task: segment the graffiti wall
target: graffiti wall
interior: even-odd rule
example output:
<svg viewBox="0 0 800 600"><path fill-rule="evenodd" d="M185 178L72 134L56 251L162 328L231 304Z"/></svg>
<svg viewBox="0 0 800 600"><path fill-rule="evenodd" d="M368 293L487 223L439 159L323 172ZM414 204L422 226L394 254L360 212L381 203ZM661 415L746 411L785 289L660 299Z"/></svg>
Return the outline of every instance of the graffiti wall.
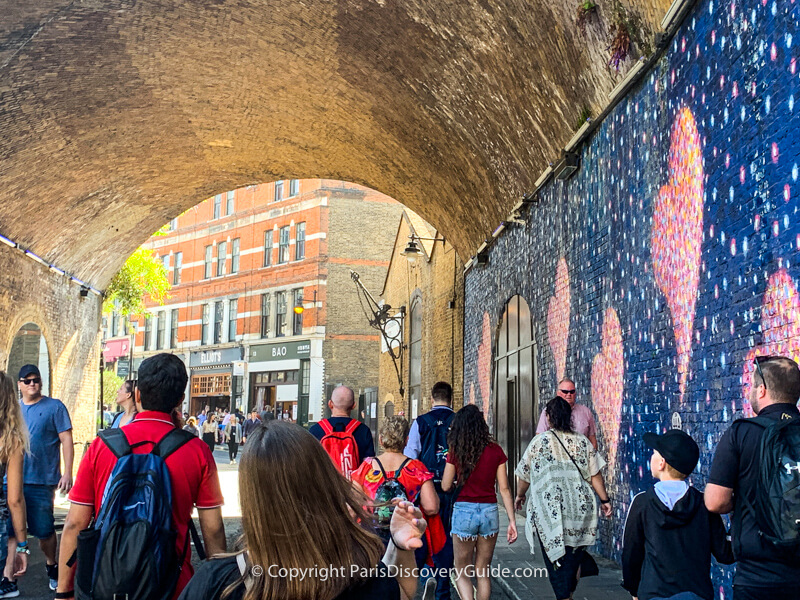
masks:
<svg viewBox="0 0 800 600"><path fill-rule="evenodd" d="M796 284L800 271L800 224L798 218L800 143L800 38L800 2L789 0L736 0L724 2L698 2L663 58L614 110L581 151L581 168L568 182L550 181L526 215L527 224L510 226L490 249L487 266L474 266L466 276L465 385L477 403L488 403L486 331L494 334L506 300L519 293L530 303L538 351L539 387L546 402L562 374L576 380L580 402L591 405L598 421L601 448L609 460L610 489L616 502L613 521L604 523L598 549L619 559L624 518L633 495L652 484L642 433L670 428L675 414L701 447L701 462L691 481L702 488L717 441L733 420L748 413L747 394L754 355L779 352L800 359L800 303ZM730 597L731 569L715 568L715 584L721 597Z"/></svg>

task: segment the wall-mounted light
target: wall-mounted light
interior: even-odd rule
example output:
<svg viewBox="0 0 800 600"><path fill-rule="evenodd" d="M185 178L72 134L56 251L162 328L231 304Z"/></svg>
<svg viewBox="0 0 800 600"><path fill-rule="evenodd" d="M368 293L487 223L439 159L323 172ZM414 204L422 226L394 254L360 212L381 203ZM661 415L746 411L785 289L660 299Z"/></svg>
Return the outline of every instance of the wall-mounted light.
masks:
<svg viewBox="0 0 800 600"><path fill-rule="evenodd" d="M89 292L89 288L85 286L81 286L80 291L80 296L81 298L85 298L88 296Z"/></svg>
<svg viewBox="0 0 800 600"><path fill-rule="evenodd" d="M557 180L565 181L577 171L579 164L578 153L564 151L560 159L554 164L553 169L554 174Z"/></svg>
<svg viewBox="0 0 800 600"><path fill-rule="evenodd" d="M302 305L298 305L293 308L294 313L299 315L303 313L304 312L304 308Z"/></svg>
<svg viewBox="0 0 800 600"><path fill-rule="evenodd" d="M446 242L445 238L440 238L436 237L432 238L428 237L423 237L413 234L408 236L409 238L409 242L401 254L405 256L408 261L413 264L418 259L422 252L417 242L423 240L437 242L437 241Z"/></svg>

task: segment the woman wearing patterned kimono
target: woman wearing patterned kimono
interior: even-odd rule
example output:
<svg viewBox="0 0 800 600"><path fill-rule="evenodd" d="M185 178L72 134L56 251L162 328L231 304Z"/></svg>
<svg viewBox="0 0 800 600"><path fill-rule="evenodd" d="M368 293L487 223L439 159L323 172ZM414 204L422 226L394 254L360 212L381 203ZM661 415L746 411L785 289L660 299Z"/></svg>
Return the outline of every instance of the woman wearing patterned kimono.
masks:
<svg viewBox="0 0 800 600"><path fill-rule="evenodd" d="M522 510L526 493L530 489L527 507L526 536L534 554L535 531L543 551L550 582L558 600L570 599L576 588L582 561L587 558L586 548L596 542L598 515L595 492L599 498L603 515L610 518L612 510L600 471L606 462L597 453L588 438L571 430L571 408L564 399L556 397L547 404L546 413L551 429L534 437L516 468L517 484L516 509Z"/></svg>

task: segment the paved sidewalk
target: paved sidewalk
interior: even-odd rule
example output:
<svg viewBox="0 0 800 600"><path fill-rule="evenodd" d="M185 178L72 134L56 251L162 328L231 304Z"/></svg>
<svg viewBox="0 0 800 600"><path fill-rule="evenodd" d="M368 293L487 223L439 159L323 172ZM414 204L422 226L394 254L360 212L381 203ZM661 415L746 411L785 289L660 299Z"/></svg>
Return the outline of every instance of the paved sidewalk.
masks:
<svg viewBox="0 0 800 600"><path fill-rule="evenodd" d="M530 554L530 547L524 532L524 518L519 513L517 517L518 539L512 546L507 543L505 534L508 524L504 509L500 506L500 532L492 563L493 569L499 568L518 569L533 569L534 577L493 577L493 597L495 590L501 591L512 600L549 599L555 597L547 577L541 550L537 544L535 556ZM621 578L621 571L618 564L602 557L594 555L600 570L599 576L582 579L579 583L573 598L577 600L630 600L631 596L620 586Z"/></svg>

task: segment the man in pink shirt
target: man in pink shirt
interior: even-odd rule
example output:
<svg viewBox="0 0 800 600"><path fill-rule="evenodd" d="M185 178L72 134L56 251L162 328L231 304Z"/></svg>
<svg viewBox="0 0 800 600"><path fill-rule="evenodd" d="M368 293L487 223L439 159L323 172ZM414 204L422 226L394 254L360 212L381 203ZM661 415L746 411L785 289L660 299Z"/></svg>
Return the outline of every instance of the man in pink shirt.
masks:
<svg viewBox="0 0 800 600"><path fill-rule="evenodd" d="M568 402L572 409L571 423L573 430L586 436L590 441L596 450L597 448L596 425L594 417L591 411L587 406L576 404L576 387L574 382L568 378L564 378L558 383L557 396L562 398ZM550 427L544 409L540 416L536 432L538 434L547 431Z"/></svg>

